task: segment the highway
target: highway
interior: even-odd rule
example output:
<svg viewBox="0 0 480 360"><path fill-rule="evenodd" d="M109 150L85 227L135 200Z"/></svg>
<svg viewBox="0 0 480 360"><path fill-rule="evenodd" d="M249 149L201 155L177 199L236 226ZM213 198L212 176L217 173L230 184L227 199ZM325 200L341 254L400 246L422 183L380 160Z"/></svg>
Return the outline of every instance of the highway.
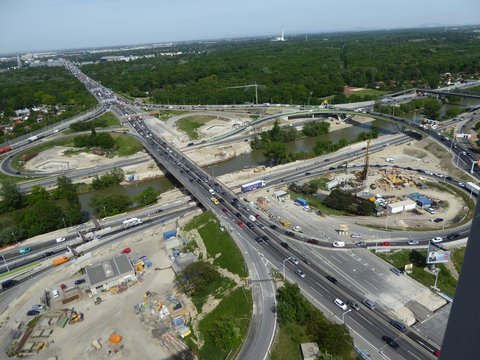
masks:
<svg viewBox="0 0 480 360"><path fill-rule="evenodd" d="M270 277L270 268L274 267L279 268L286 258L292 255L302 258L303 254L298 252L294 243L286 241L282 235L270 228L270 223L260 218L251 229L244 226L249 216L255 213L243 205L231 191L210 177L199 167L171 145L151 132L144 122L132 119L139 111L126 102L117 98L108 90L90 83L92 91L99 91L103 100L116 105L123 113L132 115L131 126L138 134L148 152L189 190L193 196L216 215L238 245L244 255L249 271L254 299L254 307L253 318L250 330L239 357L243 359L256 359L261 358L268 353L270 342L275 330L276 318L271 309L275 301L275 289ZM434 358L432 353L436 348L420 337L412 329L402 334L389 325L385 309L378 307L372 311L360 304L360 310L347 313L345 321L352 330L361 335L378 350L383 352L387 358L421 359ZM301 265L306 277L297 277L293 271L297 268L287 266L287 276L295 279L309 299L317 306L341 318L342 312L333 303L334 298L362 300L358 294L354 293L351 287L340 284L333 284L326 279L325 269L316 261L310 261ZM389 335L398 341L400 347L396 352L386 346L381 340L382 335ZM370 112L370 114L412 127L419 126L399 118L391 118L382 114ZM221 204L217 206L211 201L212 190ZM87 81L78 69L72 68L79 78ZM321 165L324 167L335 161L340 161L332 156L331 160ZM266 236L268 241L256 242L258 236ZM289 173L280 175L290 180L293 176ZM302 168L296 176L304 176L305 169ZM273 117L268 117L260 120L269 122ZM288 248L281 243L292 244ZM282 181L283 177L273 181Z"/></svg>

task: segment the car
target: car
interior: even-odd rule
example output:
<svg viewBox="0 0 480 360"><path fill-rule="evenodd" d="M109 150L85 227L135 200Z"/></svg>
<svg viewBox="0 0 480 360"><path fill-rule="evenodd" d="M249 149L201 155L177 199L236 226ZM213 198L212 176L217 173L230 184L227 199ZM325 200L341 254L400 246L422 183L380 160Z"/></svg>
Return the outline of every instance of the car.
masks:
<svg viewBox="0 0 480 360"><path fill-rule="evenodd" d="M452 240L457 239L461 236L460 235L459 233L454 233L447 235L446 239L447 238L448 240Z"/></svg>
<svg viewBox="0 0 480 360"><path fill-rule="evenodd" d="M40 311L45 309L45 306L42 304L36 304L32 306L31 310Z"/></svg>
<svg viewBox="0 0 480 360"><path fill-rule="evenodd" d="M463 188L467 186L463 183L461 181L460 183L459 181L458 186L459 186Z"/></svg>
<svg viewBox="0 0 480 360"><path fill-rule="evenodd" d="M358 241L360 242L356 242L355 245L358 247L366 247L366 242L364 241Z"/></svg>
<svg viewBox="0 0 480 360"><path fill-rule="evenodd" d="M304 258L302 258L302 260L305 264L310 265L311 263L308 259Z"/></svg>
<svg viewBox="0 0 480 360"><path fill-rule="evenodd" d="M336 169L334 168L336 167L330 167L327 169L332 170Z"/></svg>
<svg viewBox="0 0 480 360"><path fill-rule="evenodd" d="M52 292L53 299L54 298L58 298L60 295L58 290L56 289L55 288Z"/></svg>
<svg viewBox="0 0 480 360"><path fill-rule="evenodd" d="M336 278L330 275L326 275L326 279L330 281L331 283L336 284L338 282Z"/></svg>
<svg viewBox="0 0 480 360"><path fill-rule="evenodd" d="M250 227L250 229L254 227L254 224L250 222L247 222L246 224L249 229Z"/></svg>
<svg viewBox="0 0 480 360"><path fill-rule="evenodd" d="M224 203L226 201L222 198L220 198L217 200L221 203Z"/></svg>
<svg viewBox="0 0 480 360"><path fill-rule="evenodd" d="M288 243L284 242L281 242L281 246L285 248L286 249L290 248L289 247Z"/></svg>
<svg viewBox="0 0 480 360"><path fill-rule="evenodd" d="M374 302L368 299L364 299L363 301L362 299L362 304L364 305L371 310L374 310L376 306Z"/></svg>
<svg viewBox="0 0 480 360"><path fill-rule="evenodd" d="M164 211L163 209L159 209L155 210L155 213L160 213ZM190 180L192 180L191 178Z"/></svg>
<svg viewBox="0 0 480 360"><path fill-rule="evenodd" d="M443 238L441 237L435 237L431 239L431 242L434 243L438 243L443 241Z"/></svg>
<svg viewBox="0 0 480 360"><path fill-rule="evenodd" d="M277 228L278 227L274 224L271 224L270 227L271 229L276 230Z"/></svg>
<svg viewBox="0 0 480 360"><path fill-rule="evenodd" d="M311 175L311 172L305 172L305 174L306 176Z"/></svg>
<svg viewBox="0 0 480 360"><path fill-rule="evenodd" d="M391 242L385 241L383 242L382 243L381 241L380 246L391 246L392 245Z"/></svg>
<svg viewBox="0 0 480 360"><path fill-rule="evenodd" d="M346 302L346 306L347 305L351 308L357 311L361 310L360 309L359 305L351 300L347 300Z"/></svg>
<svg viewBox="0 0 480 360"><path fill-rule="evenodd" d="M58 237L60 238L56 238L56 243L64 242L66 239L65 237Z"/></svg>
<svg viewBox="0 0 480 360"><path fill-rule="evenodd" d="M433 220L435 223L439 223L444 221L444 219L442 218L437 218Z"/></svg>
<svg viewBox="0 0 480 360"><path fill-rule="evenodd" d="M245 224L240 220L239 220L235 223L238 223L236 224L242 228L245 227Z"/></svg>
<svg viewBox="0 0 480 360"><path fill-rule="evenodd" d="M228 210L226 208L222 208L222 212L225 214L227 214Z"/></svg>
<svg viewBox="0 0 480 360"><path fill-rule="evenodd" d="M32 310L27 311L27 316L36 316L40 314L40 311L31 309Z"/></svg>
<svg viewBox="0 0 480 360"><path fill-rule="evenodd" d="M86 282L86 280L84 279L77 279L79 280L75 280L74 284L77 285L79 285Z"/></svg>
<svg viewBox="0 0 480 360"><path fill-rule="evenodd" d="M257 236L255 239L256 242L261 243L263 242L263 239L261 237Z"/></svg>
<svg viewBox="0 0 480 360"><path fill-rule="evenodd" d="M307 243L318 245L319 243L319 241L315 239L310 239L306 241L309 242Z"/></svg>
<svg viewBox="0 0 480 360"><path fill-rule="evenodd" d="M332 246L337 248L341 248L345 247L345 242L343 241L334 241L332 244Z"/></svg>
<svg viewBox="0 0 480 360"><path fill-rule="evenodd" d="M395 267L391 267L390 270L391 271L395 274L399 276L402 275L403 275L403 271Z"/></svg>
<svg viewBox="0 0 480 360"><path fill-rule="evenodd" d="M389 336L384 335L383 337L382 335L382 340L386 343L391 347L396 350L399 348L399 344Z"/></svg>
<svg viewBox="0 0 480 360"><path fill-rule="evenodd" d="M417 240L409 240L408 243L410 245L418 245L419 243L419 241Z"/></svg>
<svg viewBox="0 0 480 360"><path fill-rule="evenodd" d="M61 290L64 291L68 288L67 287L66 285L62 283L60 286Z"/></svg>
<svg viewBox="0 0 480 360"><path fill-rule="evenodd" d="M54 255L54 252L53 251L49 251L44 253L41 255L45 258L49 257L50 256Z"/></svg>
<svg viewBox="0 0 480 360"><path fill-rule="evenodd" d="M285 231L285 234L292 237L295 237L295 233L294 233L291 231Z"/></svg>
<svg viewBox="0 0 480 360"><path fill-rule="evenodd" d="M124 248L121 252L121 254L129 254L131 252L131 248L127 247L128 248Z"/></svg>
<svg viewBox="0 0 480 360"><path fill-rule="evenodd" d="M304 278L306 276L304 272L302 270L298 269L296 269L295 272L299 277Z"/></svg>
<svg viewBox="0 0 480 360"><path fill-rule="evenodd" d="M235 213L235 215L237 218L241 218L242 216L240 212L236 212L238 213Z"/></svg>
<svg viewBox="0 0 480 360"><path fill-rule="evenodd" d="M389 323L397 329L402 332L404 332L406 329L407 328L405 324L399 321L395 320L390 320Z"/></svg>
<svg viewBox="0 0 480 360"><path fill-rule="evenodd" d="M343 301L337 298L334 301L335 304L344 311L346 311L348 307L347 306Z"/></svg>
<svg viewBox="0 0 480 360"><path fill-rule="evenodd" d="M356 233L354 233L349 237L354 238L362 238L363 236L363 235Z"/></svg>
<svg viewBox="0 0 480 360"><path fill-rule="evenodd" d="M262 240L267 243L269 243L269 238L266 236L261 236Z"/></svg>
<svg viewBox="0 0 480 360"><path fill-rule="evenodd" d="M259 225L258 225L261 230L262 228L262 230L266 228L265 225L264 225L260 223Z"/></svg>
<svg viewBox="0 0 480 360"><path fill-rule="evenodd" d="M299 262L297 258L292 256L288 258L288 262L289 260L292 264L297 265L299 264Z"/></svg>
<svg viewBox="0 0 480 360"><path fill-rule="evenodd" d="M32 249L29 247L22 247L24 248L20 248L19 253L21 254L25 254L31 252Z"/></svg>

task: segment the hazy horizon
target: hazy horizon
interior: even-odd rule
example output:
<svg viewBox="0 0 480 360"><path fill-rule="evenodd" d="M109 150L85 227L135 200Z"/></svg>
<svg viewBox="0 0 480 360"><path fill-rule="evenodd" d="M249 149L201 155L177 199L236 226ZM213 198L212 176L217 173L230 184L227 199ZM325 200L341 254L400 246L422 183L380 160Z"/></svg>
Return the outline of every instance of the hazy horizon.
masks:
<svg viewBox="0 0 480 360"><path fill-rule="evenodd" d="M206 0L200 3L193 0L178 0L174 3L165 1L141 0L134 2L126 0L0 0L0 55L31 52L128 46L143 44L269 36L279 35L281 27L285 27L286 36L304 33L323 33L407 29L447 26L476 26L479 22L480 2L472 0L459 0L454 3L446 0L426 0L422 2L407 0L385 8L385 0L366 0L360 3L353 0L347 0L340 4L331 4L325 1L313 0L299 0L294 3L284 0L257 2L253 0L245 0L242 6L226 4L220 0Z"/></svg>

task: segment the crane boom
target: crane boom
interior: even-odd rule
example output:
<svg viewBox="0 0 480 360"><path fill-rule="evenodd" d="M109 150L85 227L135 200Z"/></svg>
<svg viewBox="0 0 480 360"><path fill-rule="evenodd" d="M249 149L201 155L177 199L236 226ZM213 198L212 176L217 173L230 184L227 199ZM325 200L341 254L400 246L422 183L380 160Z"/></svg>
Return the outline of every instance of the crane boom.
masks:
<svg viewBox="0 0 480 360"><path fill-rule="evenodd" d="M258 104L258 85L255 81L254 84L252 84L240 86L227 87L227 89L242 88L246 88L255 87L255 98L257 106Z"/></svg>

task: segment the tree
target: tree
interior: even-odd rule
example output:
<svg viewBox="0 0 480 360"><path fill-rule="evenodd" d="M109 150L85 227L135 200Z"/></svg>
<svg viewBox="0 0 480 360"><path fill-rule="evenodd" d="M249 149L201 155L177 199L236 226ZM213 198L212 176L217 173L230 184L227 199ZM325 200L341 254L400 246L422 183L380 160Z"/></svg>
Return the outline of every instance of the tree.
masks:
<svg viewBox="0 0 480 360"><path fill-rule="evenodd" d="M19 209L23 207L25 202L25 197L23 193L22 193L14 182L10 180L5 180L1 182L0 195L2 201L0 205L3 212L7 211L11 211Z"/></svg>
<svg viewBox="0 0 480 360"><path fill-rule="evenodd" d="M241 337L240 328L237 323L235 319L220 318L214 322L214 325L210 331L210 335L216 347L217 348L225 352L240 345L242 339Z"/></svg>
<svg viewBox="0 0 480 360"><path fill-rule="evenodd" d="M57 187L54 192L56 198L58 199L63 198L67 199L67 201L72 199L75 197L77 197L77 193L76 186L72 183L71 179L67 178L66 176L62 175L57 178Z"/></svg>
<svg viewBox="0 0 480 360"><path fill-rule="evenodd" d="M144 206L156 203L159 192L153 188L152 187L148 187L148 188L144 190L134 198L139 203Z"/></svg>
<svg viewBox="0 0 480 360"><path fill-rule="evenodd" d="M287 158L287 149L285 144L276 142L271 142L273 143L268 143L265 147L263 154L269 161L274 161L278 164L280 163Z"/></svg>
<svg viewBox="0 0 480 360"><path fill-rule="evenodd" d="M103 195L95 194L90 201L90 205L94 208L95 213L98 215L107 216L111 216L119 214L124 212L128 209L132 202L128 196L121 194Z"/></svg>
<svg viewBox="0 0 480 360"><path fill-rule="evenodd" d="M32 237L59 229L59 228L63 227L63 223L62 219L64 216L62 209L51 200L40 200L32 206L13 214L14 221L18 227L25 230L28 237Z"/></svg>
<svg viewBox="0 0 480 360"><path fill-rule="evenodd" d="M27 201L29 205L33 205L37 202L41 200L49 200L50 196L46 189L43 187L39 185L34 185L31 190L29 194L27 196Z"/></svg>
<svg viewBox="0 0 480 360"><path fill-rule="evenodd" d="M207 262L199 261L189 265L181 272L176 275L175 280L176 286L184 293L190 296L196 295L200 295L206 292L208 285L221 276L213 265Z"/></svg>

